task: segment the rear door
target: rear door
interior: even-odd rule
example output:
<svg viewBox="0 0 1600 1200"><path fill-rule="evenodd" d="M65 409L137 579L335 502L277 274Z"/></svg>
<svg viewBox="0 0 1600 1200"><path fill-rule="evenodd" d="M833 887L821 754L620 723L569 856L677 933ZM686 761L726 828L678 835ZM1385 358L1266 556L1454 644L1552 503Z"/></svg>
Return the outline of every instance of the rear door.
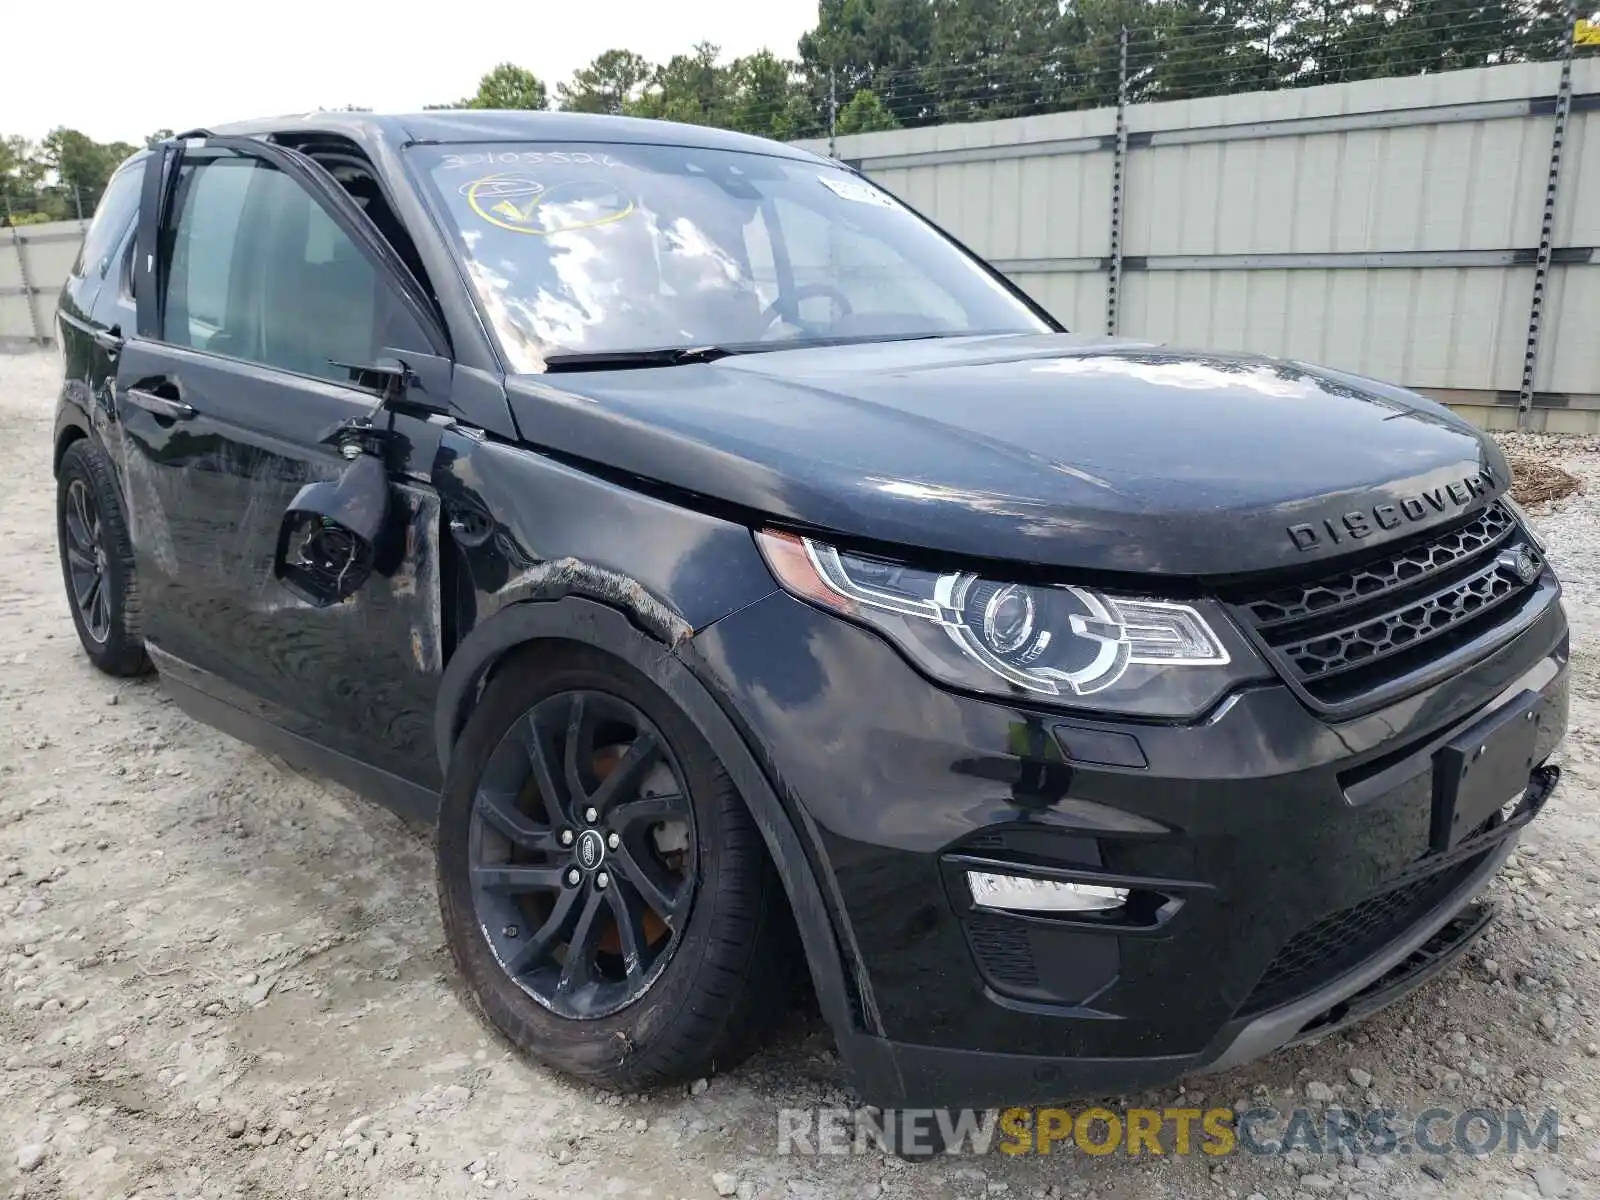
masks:
<svg viewBox="0 0 1600 1200"><path fill-rule="evenodd" d="M384 414L392 435L392 498L384 561L358 594L332 607L316 608L286 592L273 573L276 540L283 512L303 484L336 478L345 465L328 436L342 424L369 418L378 397L351 384L347 367L392 355L448 380L446 341L416 283L363 214L322 170L293 152L247 139L223 138L170 144L147 167L135 263L137 328L121 349L114 395L126 460L126 489L147 639L157 664L169 678L368 765L431 789L439 782L430 740L433 703L441 661L438 570L439 500L429 481L444 419Z"/></svg>

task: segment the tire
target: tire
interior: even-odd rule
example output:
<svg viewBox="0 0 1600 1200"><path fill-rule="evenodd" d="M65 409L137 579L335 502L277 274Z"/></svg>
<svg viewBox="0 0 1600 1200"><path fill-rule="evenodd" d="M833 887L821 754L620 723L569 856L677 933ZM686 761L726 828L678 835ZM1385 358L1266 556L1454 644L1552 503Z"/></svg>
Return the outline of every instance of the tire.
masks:
<svg viewBox="0 0 1600 1200"><path fill-rule="evenodd" d="M110 466L103 454L84 438L67 447L57 473L57 510L58 548L69 607L84 653L100 671L116 677L131 677L149 673L153 668L146 654L140 626L141 611L131 541Z"/></svg>
<svg viewBox="0 0 1600 1200"><path fill-rule="evenodd" d="M741 1060L788 1009L799 955L782 885L741 797L693 723L663 692L632 667L590 647L546 642L518 653L497 671L465 728L453 755L439 812L438 885L446 942L476 1004L486 1020L526 1056L597 1086L632 1092L696 1079ZM585 867L583 805L574 805L578 844L558 843L560 816L545 806L540 779L556 794L571 790L567 744L594 745L606 739L601 732L575 739L571 731L585 720L601 729L619 711L633 712L644 730L610 759L619 778L639 774L629 766L646 732L661 742L659 770L676 783L635 787L639 802L617 801L594 829L618 819L608 857L592 872ZM498 852L557 865L562 881L584 873L583 894L602 895L611 925L593 939L594 953L571 951L581 934L574 932L560 964L538 947L568 892L545 891L513 901L543 905L520 927L514 914L503 928L506 898L481 882L503 868L483 863ZM646 972L643 953L619 957L606 952L608 937L624 950L623 914L644 910L628 945L645 947L651 913L635 880L660 878L669 860L682 864L674 895L686 896L687 916L656 920L659 950ZM649 844L625 816L644 805L682 805L687 845L669 856L661 846L675 846L672 821L648 827ZM550 752L544 776L529 766L531 784L511 783L536 742ZM488 818L489 798L510 799L517 816ZM637 961L644 991L618 1003L618 996L638 983L630 972ZM586 982L563 994L568 961ZM607 867L615 875L607 895L593 888ZM566 735L545 715L567 713ZM601 715L574 719L570 715L581 696L584 713ZM523 843L501 836L504 828L520 829Z"/></svg>

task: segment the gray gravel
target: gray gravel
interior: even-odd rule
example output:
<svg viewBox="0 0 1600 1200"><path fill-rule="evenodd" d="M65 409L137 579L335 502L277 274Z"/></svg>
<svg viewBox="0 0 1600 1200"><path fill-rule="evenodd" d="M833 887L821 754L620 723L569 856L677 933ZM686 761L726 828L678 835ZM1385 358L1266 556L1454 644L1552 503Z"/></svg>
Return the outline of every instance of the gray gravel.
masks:
<svg viewBox="0 0 1600 1200"><path fill-rule="evenodd" d="M1600 1034L1595 1017L1600 971L1596 716L1600 716L1600 457L1587 442L1558 449L1589 489L1535 515L1567 584L1574 631L1573 723L1562 790L1492 889L1505 913L1487 939L1455 969L1350 1035L1124 1101L1144 1106L1489 1107L1560 1108L1560 1152L1419 1161L1414 1157L1094 1158L1076 1153L908 1164L877 1154L815 1160L776 1156L776 1109L848 1100L829 1038L813 1017L798 1011L772 1047L742 1068L670 1094L617 1098L580 1088L511 1056L464 1007L440 939L427 838L378 808L181 716L153 682L117 682L93 673L76 648L55 559L48 454L56 357L0 357L0 1099L0 1187L25 1197L371 1196L388 1198L477 1196L690 1198L987 1197L1155 1198L1464 1197L1600 1196Z"/></svg>

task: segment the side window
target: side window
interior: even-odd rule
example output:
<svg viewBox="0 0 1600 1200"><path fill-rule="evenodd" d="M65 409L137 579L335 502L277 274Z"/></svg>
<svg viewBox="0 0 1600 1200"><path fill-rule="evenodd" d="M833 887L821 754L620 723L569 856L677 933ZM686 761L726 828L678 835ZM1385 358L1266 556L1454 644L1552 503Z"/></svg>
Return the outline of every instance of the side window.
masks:
<svg viewBox="0 0 1600 1200"><path fill-rule="evenodd" d="M170 250L162 340L175 344L229 352L226 347L236 344L246 318L230 304L230 283L241 248L240 237L244 206L255 168L253 159L225 158L182 167L174 196L174 218L167 230Z"/></svg>
<svg viewBox="0 0 1600 1200"><path fill-rule="evenodd" d="M138 206L144 159L123 165L112 177L102 196L71 273L76 277L103 277L118 244L131 225Z"/></svg>
<svg viewBox="0 0 1600 1200"><path fill-rule="evenodd" d="M348 371L335 363L365 363L381 355L385 346L424 348L429 344L390 283L326 209L299 182L262 160L229 156L186 164L180 177L169 234L171 248L162 340L336 382L347 382Z"/></svg>

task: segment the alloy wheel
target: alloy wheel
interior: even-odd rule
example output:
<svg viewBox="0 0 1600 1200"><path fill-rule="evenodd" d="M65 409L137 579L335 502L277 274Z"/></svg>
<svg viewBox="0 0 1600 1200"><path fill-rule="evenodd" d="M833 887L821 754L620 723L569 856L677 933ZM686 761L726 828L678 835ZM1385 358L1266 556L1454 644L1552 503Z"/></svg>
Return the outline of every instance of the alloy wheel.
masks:
<svg viewBox="0 0 1600 1200"><path fill-rule="evenodd" d="M98 644L104 644L110 635L112 617L111 613L107 561L101 517L93 495L84 479L73 478L66 491L64 519L66 556L73 600L88 636Z"/></svg>
<svg viewBox="0 0 1600 1200"><path fill-rule="evenodd" d="M507 730L489 760L475 793L468 843L471 892L477 923L502 969L536 1001L562 1017L589 1020L610 1015L642 996L655 981L682 937L697 881L693 808L681 773L661 732L637 707L607 693L586 690L559 693L540 702Z"/></svg>

